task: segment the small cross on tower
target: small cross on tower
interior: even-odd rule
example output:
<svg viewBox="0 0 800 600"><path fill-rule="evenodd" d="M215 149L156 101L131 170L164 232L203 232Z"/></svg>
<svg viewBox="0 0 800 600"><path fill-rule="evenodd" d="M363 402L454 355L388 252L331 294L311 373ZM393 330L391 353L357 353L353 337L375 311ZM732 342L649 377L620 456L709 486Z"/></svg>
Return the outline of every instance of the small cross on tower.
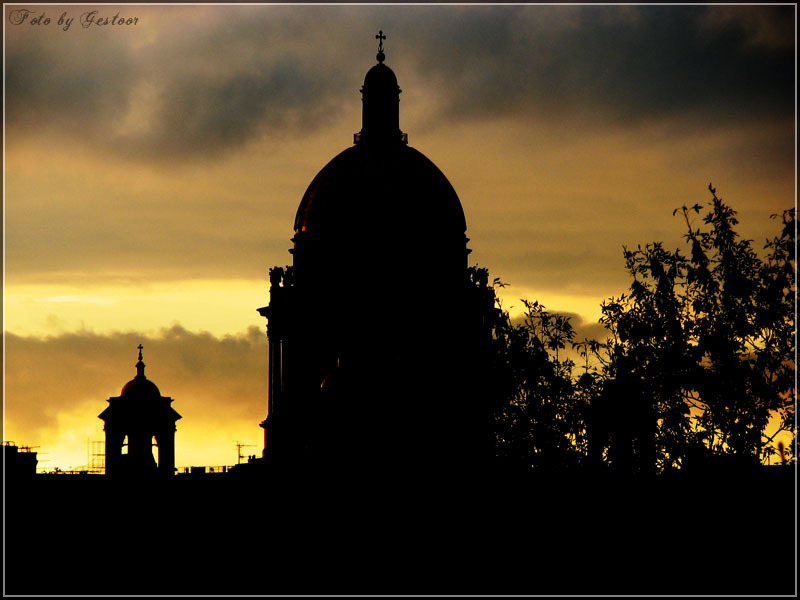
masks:
<svg viewBox="0 0 800 600"><path fill-rule="evenodd" d="M140 343L138 346L139 353L138 358L139 361L142 361L143 357L142 356L142 351L143 347Z"/></svg>
<svg viewBox="0 0 800 600"><path fill-rule="evenodd" d="M385 55L383 51L383 40L387 39L383 33L381 29L378 35L374 36L379 40L379 51L377 55L377 59L381 64L385 59Z"/></svg>

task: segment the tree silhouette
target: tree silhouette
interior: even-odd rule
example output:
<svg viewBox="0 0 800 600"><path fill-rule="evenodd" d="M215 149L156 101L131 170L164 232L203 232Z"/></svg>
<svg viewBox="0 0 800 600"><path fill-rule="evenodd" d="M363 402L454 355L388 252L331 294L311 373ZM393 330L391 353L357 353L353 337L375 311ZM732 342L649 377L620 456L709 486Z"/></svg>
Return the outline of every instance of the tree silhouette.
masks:
<svg viewBox="0 0 800 600"><path fill-rule="evenodd" d="M627 269L633 279L628 293L602 303L602 321L611 335L605 348L601 399L593 414L614 421L617 437L606 441L618 451L611 453L611 461L626 459L625 469L661 471L716 456L731 456L736 462L756 464L775 452L771 442L780 431L792 431L794 416L794 311L796 222L794 210L784 212L781 234L766 243L767 255L762 259L736 232L736 212L724 203L710 185L712 199L699 227L694 224L692 216L701 212L701 205L680 208L687 227L688 257L655 243L624 252ZM780 424L772 433L766 430L771 416L779 416Z"/></svg>
<svg viewBox="0 0 800 600"><path fill-rule="evenodd" d="M666 250L660 242L623 250L626 268L632 279L629 291L601 303L602 323L607 329L607 339L575 341L569 318L547 312L539 302L523 300L526 314L516 325L503 310L495 328L493 373L494 391L500 409L497 415L497 453L504 461L536 469L609 468L624 473L654 473L691 465L706 465L717 457L725 457L729 464L759 464L776 452L772 443L781 431L794 437L795 363L796 215L793 209L782 213L780 234L766 242L764 257L736 233L736 213L709 188L712 198L699 226L692 219L704 209L699 205L679 208L687 226L688 255ZM575 364L560 353L570 343L584 360L582 372L574 373ZM794 443L788 443L782 461L792 462Z"/></svg>
<svg viewBox="0 0 800 600"><path fill-rule="evenodd" d="M750 240L740 239L734 228L737 224L736 212L719 199L714 188L709 185L712 196L709 210L703 218L704 227L693 227L691 212L700 213L700 207L681 208L688 230L686 237L691 247L691 258L687 271L684 289L692 310L687 324L693 344L692 349L700 367L694 386L702 408L698 423L698 434L713 454L731 454L741 459L761 460L775 451L769 443L780 430L792 431L794 416L794 342L795 326L796 218L794 209L782 214L783 227L779 236L767 241L765 259L760 258L752 248ZM771 414L779 414L781 421L780 429L768 436L766 430Z"/></svg>
<svg viewBox="0 0 800 600"><path fill-rule="evenodd" d="M507 312L503 312L495 331L495 348L500 357L495 366L494 379L499 383L497 390L502 398L497 421L497 444L498 454L502 461L518 468L532 468L542 470L560 470L579 467L582 463L586 444L583 414L582 397L576 395L572 378L574 363L571 359L562 359L559 353L574 338L574 331L568 317L549 313L541 303L523 300L525 312L521 323L513 324Z"/></svg>
<svg viewBox="0 0 800 600"><path fill-rule="evenodd" d="M685 384L692 379L694 363L688 351L688 333L686 329L687 303L685 295L680 293L680 283L685 277L687 265L680 252L667 252L659 242L632 250L624 249L626 267L633 279L629 292L602 304L602 322L611 334L611 341L606 347L608 359L605 363L602 399L603 405L594 411L595 418L603 419L597 414L606 411L611 413L614 429L612 461L624 461L623 468L647 472L668 468L678 462L684 454L689 436L689 406L687 402Z"/></svg>

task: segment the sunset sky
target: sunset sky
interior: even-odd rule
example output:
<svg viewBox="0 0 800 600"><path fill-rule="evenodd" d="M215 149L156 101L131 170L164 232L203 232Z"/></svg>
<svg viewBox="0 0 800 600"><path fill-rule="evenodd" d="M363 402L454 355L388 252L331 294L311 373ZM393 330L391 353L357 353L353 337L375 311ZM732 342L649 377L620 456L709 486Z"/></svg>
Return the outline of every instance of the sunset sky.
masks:
<svg viewBox="0 0 800 600"><path fill-rule="evenodd" d="M268 268L288 264L294 214L310 180L332 157L350 145L361 124L360 86L376 58L378 29L386 32L385 53L401 87L400 122L412 145L439 166L459 194L467 219L472 261L511 285L503 290L504 306L517 312L520 298L538 299L550 310L570 313L582 334L599 335L600 302L628 288L621 247L662 240L668 248L682 247L682 225L673 208L709 201L708 182L739 214L740 232L758 247L779 229L769 217L795 205L795 6L292 6L26 5L5 5L4 324L4 439L39 447L42 469L79 467L87 463L87 441L104 439L99 414L135 374L136 346L143 343L146 372L179 413L176 460L178 466L235 464L237 440L252 445L243 452L260 454L266 405L267 324L255 311L268 303ZM94 9L98 18L138 19L134 24L81 27L81 15Z"/></svg>

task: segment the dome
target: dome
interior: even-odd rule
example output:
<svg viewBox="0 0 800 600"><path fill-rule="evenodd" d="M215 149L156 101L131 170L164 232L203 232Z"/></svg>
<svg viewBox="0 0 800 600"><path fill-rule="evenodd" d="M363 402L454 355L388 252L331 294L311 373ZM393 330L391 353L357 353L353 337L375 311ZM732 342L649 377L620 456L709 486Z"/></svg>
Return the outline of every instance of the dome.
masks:
<svg viewBox="0 0 800 600"><path fill-rule="evenodd" d="M462 285L467 270L466 222L462 205L452 185L438 167L419 151L409 146L407 137L399 128L399 89L394 72L382 62L383 53L366 74L362 91L362 129L355 137L355 144L341 152L319 171L305 191L295 217L293 258L296 284L324 294L342 296L328 301L342 318L347 303L353 292L347 289L348 274L374 297L391 297L394 302L405 302L413 287L454 289Z"/></svg>
<svg viewBox="0 0 800 600"><path fill-rule="evenodd" d="M397 79L393 71L389 67L382 63L378 63L369 70L366 75L362 92L383 92L396 94L400 92Z"/></svg>
<svg viewBox="0 0 800 600"><path fill-rule="evenodd" d="M294 227L296 234L321 235L335 231L339 234L364 236L372 232L386 233L402 229L405 235L420 229L439 235L446 233L464 233L466 229L464 212L457 194L448 180L435 164L417 150L406 145L393 145L377 153L363 145L356 145L345 150L331 160L313 179L302 198L296 215Z"/></svg>
<svg viewBox="0 0 800 600"><path fill-rule="evenodd" d="M313 178L300 203L295 220L295 251L304 243L321 243L327 248L357 245L362 249L397 244L403 246L455 238L463 242L466 225L463 209L454 189L442 172L423 154L408 145L407 136L399 129L399 95L401 91L394 73L384 62L383 41L386 37L381 30L376 37L380 42L377 63L367 71L362 89L362 129L355 137L355 145L339 153Z"/></svg>
<svg viewBox="0 0 800 600"><path fill-rule="evenodd" d="M161 396L160 391L154 383L143 376L141 378L138 376L124 385L120 393L120 397L153 398L160 398Z"/></svg>
<svg viewBox="0 0 800 600"><path fill-rule="evenodd" d="M124 385L120 393L120 397L135 398L161 398L160 390L153 382L147 379L144 373L145 365L142 360L141 345L139 346L139 359L136 365L137 373L136 377Z"/></svg>

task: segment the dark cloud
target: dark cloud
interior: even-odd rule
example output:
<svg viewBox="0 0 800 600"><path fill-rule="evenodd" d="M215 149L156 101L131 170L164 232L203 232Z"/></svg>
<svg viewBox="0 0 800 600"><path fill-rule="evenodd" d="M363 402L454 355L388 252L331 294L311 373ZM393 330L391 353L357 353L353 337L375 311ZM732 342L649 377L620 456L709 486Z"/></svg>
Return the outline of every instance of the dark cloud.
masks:
<svg viewBox="0 0 800 600"><path fill-rule="evenodd" d="M706 8L698 22L699 29L712 31L729 30L736 31L739 36L743 35L746 45L763 50L783 50L795 48L796 34L794 19L797 8L790 5L769 7L766 11L764 6L751 5L720 5Z"/></svg>
<svg viewBox="0 0 800 600"><path fill-rule="evenodd" d="M141 31L155 36L144 46L138 36L107 35L39 36L14 34L7 43L6 68L7 125L12 134L36 132L37 126L66 131L86 142L129 157L176 159L217 155L256 138L308 131L333 122L345 108L358 104L358 86L370 60L365 60L365 31L390 28L389 63L409 69L439 101L431 108L431 123L506 114L544 118L623 123L686 113L727 124L729 120L793 115L794 66L793 7L589 6L226 7L143 7ZM121 132L114 129L130 111L148 113L149 125Z"/></svg>
<svg viewBox="0 0 800 600"><path fill-rule="evenodd" d="M13 133L21 129L24 133L33 134L51 131L67 131L82 135L87 142L104 133L107 135L112 116L123 114L126 108L129 84L137 77L138 67L127 48L113 40L91 39L82 44L69 45L68 52L49 41L37 36L21 36L7 43L5 59L5 87L6 125Z"/></svg>
<svg viewBox="0 0 800 600"><path fill-rule="evenodd" d="M535 117L581 116L593 120L631 121L692 112L716 119L759 117L776 112L785 116L793 113L794 47L784 45L786 26L792 22L792 7L758 7L740 15L730 6L715 19L715 7L663 6L620 7L616 6L530 7L463 9L450 11L448 19L437 22L437 35L414 47L418 70L448 90L446 114L452 117L528 112ZM763 25L756 33L747 17L757 11ZM764 31L770 31L777 44L755 43L754 39L771 39Z"/></svg>
<svg viewBox="0 0 800 600"><path fill-rule="evenodd" d="M58 432L59 422L65 415L86 414L101 432L102 423L94 418L104 409L108 397L118 395L123 385L135 376L136 348L141 342L145 349L146 375L158 385L162 394L175 399L174 407L184 418L178 425L189 437L218 422L249 425L255 436L266 409L266 335L253 326L246 333L219 338L207 333L194 333L175 326L156 335L125 332L104 335L83 331L45 338L27 337L6 333L5 394L4 424L6 432L11 432L20 443L46 445Z"/></svg>
<svg viewBox="0 0 800 600"><path fill-rule="evenodd" d="M247 72L237 72L211 76L180 76L166 83L160 95L153 119L154 123L171 125L165 128L158 127L150 131L119 136L111 141L117 149L131 157L144 155L169 156L208 156L243 146L252 139L265 135L281 135L287 131L307 131L324 124L338 116L339 107L335 99L340 91L340 79L335 78L336 70L327 71L318 64L306 64L297 56L282 56L271 63Z"/></svg>
<svg viewBox="0 0 800 600"><path fill-rule="evenodd" d="M322 126L338 116L347 78L342 76L341 65L332 52L312 53L314 45L301 43L303 31L292 41L286 34L297 31L302 12L268 8L256 12L250 7L217 7L212 16L207 10L178 7L147 7L141 17L140 34L155 37L144 45L134 33L94 37L88 32L53 37L17 32L8 43L6 78L7 121L13 141L19 136L48 132L62 132L83 143L127 158L163 161L212 156L246 145L251 139L306 131ZM160 14L178 21L161 22ZM357 89L356 74L349 87Z"/></svg>

